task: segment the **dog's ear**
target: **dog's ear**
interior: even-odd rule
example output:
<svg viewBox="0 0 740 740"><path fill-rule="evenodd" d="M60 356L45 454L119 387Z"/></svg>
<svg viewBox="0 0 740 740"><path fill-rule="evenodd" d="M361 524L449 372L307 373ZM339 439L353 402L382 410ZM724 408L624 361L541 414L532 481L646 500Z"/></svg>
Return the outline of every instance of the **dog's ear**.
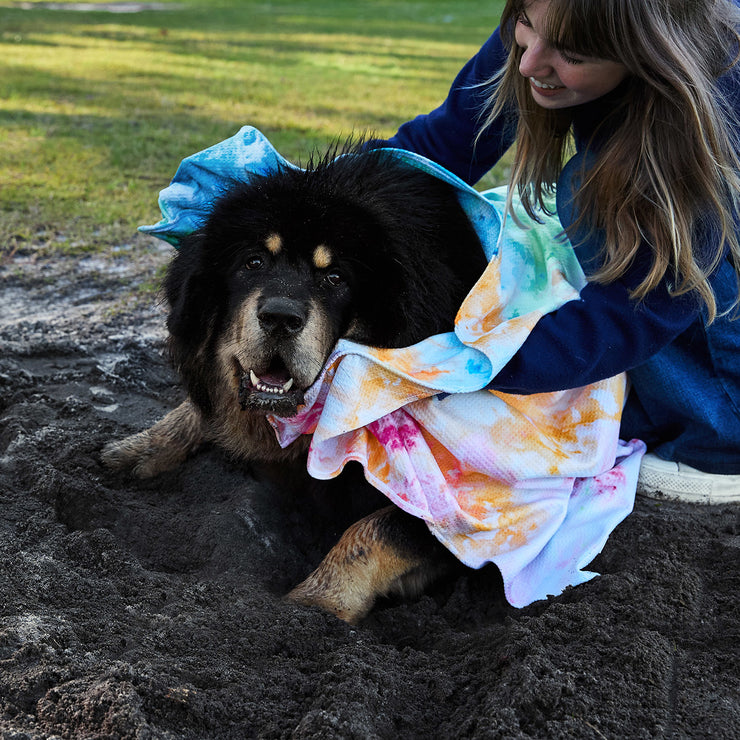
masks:
<svg viewBox="0 0 740 740"><path fill-rule="evenodd" d="M183 241L181 247L169 265L164 282L164 290L169 309L167 324L170 335L185 344L197 343L203 340L202 321L210 307L207 293L204 289L205 281L201 274L201 254L203 238L201 234L196 234Z"/></svg>
<svg viewBox="0 0 740 740"><path fill-rule="evenodd" d="M206 276L201 266L200 255L203 237L198 234L185 241L168 268L164 283L165 296L169 307L167 322L170 354L174 366L182 376L189 394L202 411L207 414L211 407L209 388L211 383L202 370L213 366L212 362L203 360L203 356L213 352L213 339L225 310L219 301L226 295L226 288L215 284L216 276L210 273Z"/></svg>

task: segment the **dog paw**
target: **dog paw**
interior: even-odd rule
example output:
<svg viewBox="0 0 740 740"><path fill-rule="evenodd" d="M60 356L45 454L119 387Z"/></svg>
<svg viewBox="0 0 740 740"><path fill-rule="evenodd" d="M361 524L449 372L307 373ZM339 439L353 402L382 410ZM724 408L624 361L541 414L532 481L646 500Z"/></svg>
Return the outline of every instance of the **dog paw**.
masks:
<svg viewBox="0 0 740 740"><path fill-rule="evenodd" d="M285 597L293 602L308 606L316 606L351 624L356 624L371 610L378 596L388 594L404 575L416 566L416 560L407 558L388 535L390 531L388 524L398 517L398 510L392 506L377 511L354 524L345 531L339 541L314 571Z"/></svg>
<svg viewBox="0 0 740 740"><path fill-rule="evenodd" d="M356 624L368 614L378 597L392 594L407 598L414 598L434 579L449 571L456 559L434 537L422 520L407 514L393 505L372 513L349 527L313 573L287 595L288 600L302 605L318 607L351 624Z"/></svg>
<svg viewBox="0 0 740 740"><path fill-rule="evenodd" d="M362 584L343 577L343 573L321 566L305 580L286 595L285 600L303 606L316 607L335 616L340 619L354 625L361 621L372 608L376 595L369 584Z"/></svg>
<svg viewBox="0 0 740 740"><path fill-rule="evenodd" d="M140 433L132 435L122 440L112 442L105 446L101 453L101 461L108 469L128 472L139 478L145 479L153 477L176 467L184 461L186 454L181 450L174 450L159 446L153 441L150 429Z"/></svg>
<svg viewBox="0 0 740 740"><path fill-rule="evenodd" d="M110 443L102 450L101 460L109 469L129 471L138 478L149 478L179 466L187 457L205 441L204 423L198 409L187 399L152 427L118 441Z"/></svg>

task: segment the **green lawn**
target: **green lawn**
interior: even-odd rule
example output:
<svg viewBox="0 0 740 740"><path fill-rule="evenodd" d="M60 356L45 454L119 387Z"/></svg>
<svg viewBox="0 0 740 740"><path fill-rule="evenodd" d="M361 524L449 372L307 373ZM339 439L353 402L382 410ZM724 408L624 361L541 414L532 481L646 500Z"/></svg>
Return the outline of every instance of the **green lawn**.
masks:
<svg viewBox="0 0 740 740"><path fill-rule="evenodd" d="M99 250L133 240L137 224L158 221L157 193L165 186L183 157L228 137L246 123L259 127L285 156L298 160L342 134L369 129L388 136L405 120L440 103L456 71L494 29L502 2L367 0L297 0L290 2L212 1L169 3L166 10L122 14L99 10L51 9L41 2L0 4L0 255L31 245L66 251ZM487 184L501 181L502 175L494 173Z"/></svg>

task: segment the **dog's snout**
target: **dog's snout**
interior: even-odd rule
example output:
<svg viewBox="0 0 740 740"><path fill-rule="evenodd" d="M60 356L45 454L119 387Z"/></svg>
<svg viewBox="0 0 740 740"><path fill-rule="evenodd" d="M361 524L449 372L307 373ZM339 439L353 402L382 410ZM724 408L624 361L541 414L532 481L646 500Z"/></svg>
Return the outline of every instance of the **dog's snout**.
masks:
<svg viewBox="0 0 740 740"><path fill-rule="evenodd" d="M302 331L306 324L306 310L300 302L290 298L282 297L273 297L265 300L258 312L258 318L260 326L269 335L293 335Z"/></svg>

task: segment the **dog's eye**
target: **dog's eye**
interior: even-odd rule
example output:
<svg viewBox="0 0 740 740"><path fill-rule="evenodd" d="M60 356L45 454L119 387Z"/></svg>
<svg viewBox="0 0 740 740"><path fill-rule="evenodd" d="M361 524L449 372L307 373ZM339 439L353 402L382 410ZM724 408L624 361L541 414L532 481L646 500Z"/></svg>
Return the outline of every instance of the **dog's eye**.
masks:
<svg viewBox="0 0 740 740"><path fill-rule="evenodd" d="M246 269L250 270L254 270L258 269L262 267L264 263L264 258L258 255L255 255L248 258L245 263Z"/></svg>
<svg viewBox="0 0 740 740"><path fill-rule="evenodd" d="M333 287L337 287L343 284L344 281L340 273L336 271L332 271L326 275L324 279L327 283Z"/></svg>

